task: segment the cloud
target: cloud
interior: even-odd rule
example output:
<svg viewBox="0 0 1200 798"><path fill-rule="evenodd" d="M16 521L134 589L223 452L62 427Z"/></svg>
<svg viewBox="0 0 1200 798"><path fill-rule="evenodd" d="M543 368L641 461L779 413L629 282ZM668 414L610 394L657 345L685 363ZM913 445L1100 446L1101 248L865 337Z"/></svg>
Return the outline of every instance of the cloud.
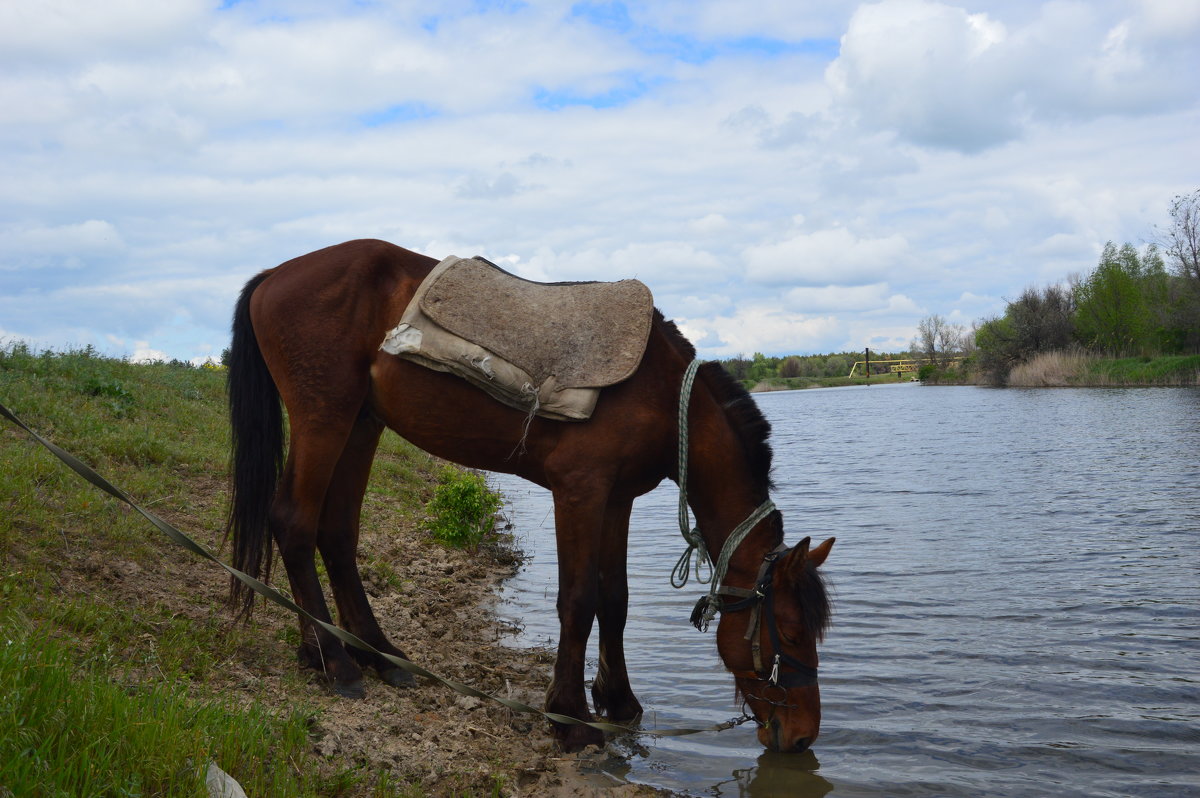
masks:
<svg viewBox="0 0 1200 798"><path fill-rule="evenodd" d="M13 224L0 228L0 272L24 269L64 268L69 269L82 269L92 260L111 258L125 249L125 243L120 234L111 223L103 220L90 219L79 223L50 226Z"/></svg>
<svg viewBox="0 0 1200 798"><path fill-rule="evenodd" d="M882 311L916 310L910 299L892 294L887 283L875 283L867 285L849 286L832 285L821 287L799 287L789 290L785 295L785 304L789 310L801 313L844 312L857 312L861 313Z"/></svg>
<svg viewBox="0 0 1200 798"><path fill-rule="evenodd" d="M886 0L858 7L851 19L837 59L827 67L826 78L840 108L870 128L892 131L912 143L973 153L1020 138L1030 123L1070 118L1088 119L1107 114L1141 115L1163 112L1196 100L1196 83L1179 79L1197 67L1198 39L1186 40L1170 29L1169 19L1186 29L1200 30L1195 12L1169 12L1161 2L1128 9L1129 16L1115 21L1090 4L1050 3L1039 6L1036 18L1019 25L1007 25L988 12L970 13L961 7L928 0Z"/></svg>
<svg viewBox="0 0 1200 798"><path fill-rule="evenodd" d="M780 242L753 246L745 251L746 278L753 283L767 285L784 285L791 284L818 285L825 284L858 285L885 277L902 263L908 250L907 240L897 234L881 238L857 238L845 228L834 228L793 236Z"/></svg>
<svg viewBox="0 0 1200 798"><path fill-rule="evenodd" d="M692 340L707 343L704 349L710 356L730 357L757 352L826 352L839 343L844 334L844 326L833 316L808 316L789 312L776 305L756 305L739 308L734 314L704 318L691 318L679 320L680 330Z"/></svg>

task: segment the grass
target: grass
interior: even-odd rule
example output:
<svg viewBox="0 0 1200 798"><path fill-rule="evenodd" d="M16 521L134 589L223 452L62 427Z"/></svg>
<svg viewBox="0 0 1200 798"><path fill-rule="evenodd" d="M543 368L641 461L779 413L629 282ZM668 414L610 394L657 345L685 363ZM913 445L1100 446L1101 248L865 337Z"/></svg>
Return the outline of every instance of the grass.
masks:
<svg viewBox="0 0 1200 798"><path fill-rule="evenodd" d="M90 486L12 424L0 422L0 696L0 795L204 795L203 768L210 760L237 779L250 795L306 796L359 794L382 783L389 795L414 793L350 762L314 762L306 732L316 710L299 705L282 715L225 705L218 676L235 659L262 670L271 655L252 630L231 623L222 606L225 578L214 571L199 586L180 563L188 557L134 512ZM64 352L36 352L21 343L0 346L0 401L40 433L83 459L146 506L213 549L220 549L225 510L228 440L223 373L179 363L136 364L101 356L90 348ZM382 441L366 502L388 501L419 520L432 493L436 461L389 434ZM397 579L389 564L368 559L362 565L385 579Z"/></svg>
<svg viewBox="0 0 1200 798"><path fill-rule="evenodd" d="M1089 365L1088 378L1091 384L1112 385L1200 385L1200 355L1177 355L1171 356L1128 358L1109 360L1097 360Z"/></svg>
<svg viewBox="0 0 1200 798"><path fill-rule="evenodd" d="M323 786L314 773L306 773L293 765L306 753L309 717L299 711L280 719L257 710L233 708L214 701L196 701L171 681L145 685L117 683L107 669L80 667L71 648L51 636L47 630L11 617L0 623L0 692L6 699L0 706L0 791L10 795L204 796L204 776L210 761L234 777L250 795L303 796L318 794Z"/></svg>

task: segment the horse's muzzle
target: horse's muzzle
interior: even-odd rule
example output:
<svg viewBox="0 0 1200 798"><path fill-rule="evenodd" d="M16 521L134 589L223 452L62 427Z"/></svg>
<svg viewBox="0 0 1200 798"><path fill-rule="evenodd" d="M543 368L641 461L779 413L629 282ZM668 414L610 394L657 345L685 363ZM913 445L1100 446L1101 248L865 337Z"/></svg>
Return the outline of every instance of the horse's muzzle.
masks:
<svg viewBox="0 0 1200 798"><path fill-rule="evenodd" d="M784 753L801 753L808 749L814 739L806 737L787 739L784 734L781 723L772 723L758 729L758 738L761 744L773 752Z"/></svg>

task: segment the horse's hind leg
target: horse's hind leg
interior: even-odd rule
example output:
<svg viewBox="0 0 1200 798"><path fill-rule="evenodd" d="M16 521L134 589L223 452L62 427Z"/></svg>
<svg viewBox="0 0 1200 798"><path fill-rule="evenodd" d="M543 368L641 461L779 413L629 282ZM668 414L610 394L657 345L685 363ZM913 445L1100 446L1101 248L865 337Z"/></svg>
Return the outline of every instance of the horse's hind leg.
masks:
<svg viewBox="0 0 1200 798"><path fill-rule="evenodd" d="M610 504L606 511L602 546L600 551L598 620L599 630L599 665L592 689L593 704L597 713L616 721L629 721L641 716L642 708L632 691L625 662L623 636L628 612L627 555L628 526L633 501L620 501Z"/></svg>
<svg viewBox="0 0 1200 798"><path fill-rule="evenodd" d="M316 571L315 559L318 525L332 473L344 447L351 422L339 430L337 424L305 424L298 414L293 414L292 443L270 514L270 527L284 564L295 601L314 617L326 623L333 623ZM301 659L327 676L336 692L346 697L363 697L362 671L335 636L301 617L300 624L302 642L300 652Z"/></svg>
<svg viewBox="0 0 1200 798"><path fill-rule="evenodd" d="M382 652L405 659L406 655L386 639L371 608L362 583L356 560L362 504L374 456L383 427L376 418L363 414L358 418L336 467L326 495L318 533L317 545L324 561L337 606L340 625ZM416 686L411 674L378 655L350 646L347 650L362 666L373 666L384 681L395 686Z"/></svg>

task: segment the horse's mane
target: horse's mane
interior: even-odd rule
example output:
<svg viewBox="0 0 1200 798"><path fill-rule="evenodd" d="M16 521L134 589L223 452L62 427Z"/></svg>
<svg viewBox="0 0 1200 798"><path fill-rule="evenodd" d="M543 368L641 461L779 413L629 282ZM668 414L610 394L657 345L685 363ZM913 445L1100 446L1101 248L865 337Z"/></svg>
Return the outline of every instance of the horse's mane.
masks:
<svg viewBox="0 0 1200 798"><path fill-rule="evenodd" d="M722 407L741 445L753 479L767 491L773 488L770 476L772 465L772 451L768 441L771 429L770 424L742 384L733 378L719 362L705 362L699 370L698 375ZM687 340L672 321L666 320L656 308L655 316L676 348L690 361L696 359L695 347Z"/></svg>

